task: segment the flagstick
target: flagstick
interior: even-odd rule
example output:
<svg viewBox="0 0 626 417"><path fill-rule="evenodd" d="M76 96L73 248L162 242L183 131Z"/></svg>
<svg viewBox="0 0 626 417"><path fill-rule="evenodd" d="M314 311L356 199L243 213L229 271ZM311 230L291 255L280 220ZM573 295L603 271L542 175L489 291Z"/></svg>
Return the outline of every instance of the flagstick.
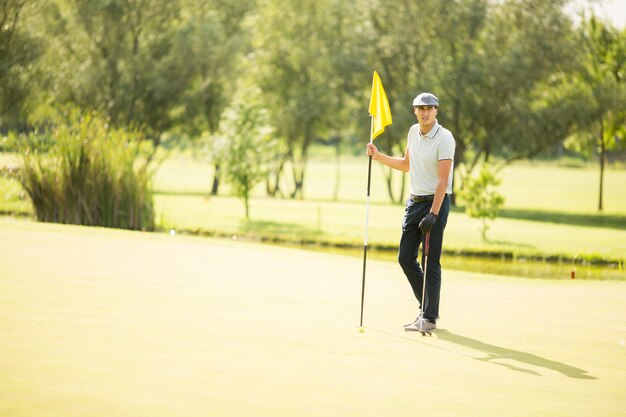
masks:
<svg viewBox="0 0 626 417"><path fill-rule="evenodd" d="M372 165L372 155L369 156L368 171L367 191L366 198L366 211L365 222L364 245L363 265L362 272L362 289L361 300L360 323L361 328L363 324L363 317L364 297L365 285L366 263L367 253L368 231L369 210L370 200L371 167ZM371 120L370 145L373 141L374 117L372 117Z"/></svg>

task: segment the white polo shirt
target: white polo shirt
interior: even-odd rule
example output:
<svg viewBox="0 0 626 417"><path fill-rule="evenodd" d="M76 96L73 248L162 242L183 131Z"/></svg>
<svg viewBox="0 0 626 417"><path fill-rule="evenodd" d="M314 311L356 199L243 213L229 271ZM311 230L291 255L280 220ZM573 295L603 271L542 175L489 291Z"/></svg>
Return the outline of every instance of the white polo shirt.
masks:
<svg viewBox="0 0 626 417"><path fill-rule="evenodd" d="M451 132L440 125L437 120L432 128L427 134L423 135L420 132L419 124L415 124L409 129L408 136L408 149L410 161L410 193L417 196L434 195L438 180L438 161L449 159L454 161L455 141ZM446 194L452 194L453 166L452 164L447 186Z"/></svg>

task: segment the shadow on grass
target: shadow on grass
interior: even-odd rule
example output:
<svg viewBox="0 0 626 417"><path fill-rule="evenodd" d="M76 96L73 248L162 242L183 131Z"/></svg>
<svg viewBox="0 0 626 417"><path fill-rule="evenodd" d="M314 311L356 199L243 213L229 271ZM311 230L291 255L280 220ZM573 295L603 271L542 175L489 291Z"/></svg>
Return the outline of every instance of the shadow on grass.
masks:
<svg viewBox="0 0 626 417"><path fill-rule="evenodd" d="M486 357L474 358L477 360L491 363L505 367L511 370L530 374L540 376L540 374L532 370L506 363L498 362L503 360L517 362L523 365L531 365L537 367L553 370L571 378L578 379L595 380L597 378L587 374L586 370L570 366L566 364L521 351L513 350L485 343L478 340L463 336L454 334L444 329L440 329L436 332L438 339L465 346L485 353Z"/></svg>

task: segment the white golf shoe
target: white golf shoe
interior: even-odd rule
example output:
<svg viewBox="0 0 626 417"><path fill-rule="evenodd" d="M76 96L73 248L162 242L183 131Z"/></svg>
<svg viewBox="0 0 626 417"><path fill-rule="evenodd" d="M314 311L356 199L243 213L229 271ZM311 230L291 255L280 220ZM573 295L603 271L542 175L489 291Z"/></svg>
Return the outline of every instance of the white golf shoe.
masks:
<svg viewBox="0 0 626 417"><path fill-rule="evenodd" d="M408 323L402 326L405 328L409 327L414 325L422 319L422 313L420 312L415 320L410 323Z"/></svg>
<svg viewBox="0 0 626 417"><path fill-rule="evenodd" d="M432 323L425 319L420 316L415 322L411 324L404 327L405 331L417 331L423 334L431 334L436 328L436 324Z"/></svg>

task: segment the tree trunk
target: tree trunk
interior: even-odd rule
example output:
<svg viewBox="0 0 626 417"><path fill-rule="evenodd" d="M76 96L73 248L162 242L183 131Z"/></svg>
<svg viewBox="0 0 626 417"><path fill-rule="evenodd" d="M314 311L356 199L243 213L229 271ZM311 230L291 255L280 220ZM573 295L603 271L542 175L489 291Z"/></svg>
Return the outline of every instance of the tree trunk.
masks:
<svg viewBox="0 0 626 417"><path fill-rule="evenodd" d="M600 119L600 134L599 138L600 150L600 156L599 160L600 164L600 175L599 190L598 211L603 211L603 181L605 164L606 154L606 148L603 136L604 136L604 126L603 119Z"/></svg>
<svg viewBox="0 0 626 417"><path fill-rule="evenodd" d="M456 191L458 188L458 176L456 175L456 171L461 164L465 161L465 156L466 148L465 144L461 141L457 139L457 144L454 157L454 165L452 173L452 193L450 197L452 206L456 206Z"/></svg>
<svg viewBox="0 0 626 417"><path fill-rule="evenodd" d="M282 196L282 193L280 189L280 179L284 169L284 167L287 157L283 155L280 160L280 163L278 167L274 172L270 172L266 180L266 191L267 195L273 197Z"/></svg>
<svg viewBox="0 0 626 417"><path fill-rule="evenodd" d="M334 138L336 150L335 171L335 182L333 194L333 200L338 201L339 192L340 186L340 181L341 175L340 171L341 163L341 140L339 136L337 136Z"/></svg>
<svg viewBox="0 0 626 417"><path fill-rule="evenodd" d="M148 163L152 162L159 148L161 141L161 133L159 132L154 132L154 136L150 139L153 143L153 147L151 152L150 153L147 157L147 161Z"/></svg>
<svg viewBox="0 0 626 417"><path fill-rule="evenodd" d="M389 168L385 169L385 178L389 197L392 202L395 203L396 201L394 197L393 182L393 176L394 170L392 168Z"/></svg>
<svg viewBox="0 0 626 417"><path fill-rule="evenodd" d="M218 193L219 183L219 178L221 170L221 166L220 165L216 163L215 166L215 170L212 187L211 191L211 195L215 197Z"/></svg>
<svg viewBox="0 0 626 417"><path fill-rule="evenodd" d="M310 125L305 128L303 139L299 153L299 158L293 151L291 154L293 166L293 178L295 186L291 196L293 199L297 198L302 199L304 198L303 191L303 185L306 171L308 156L308 148L313 138L311 125Z"/></svg>
<svg viewBox="0 0 626 417"><path fill-rule="evenodd" d="M298 171L294 166L293 174L293 178L295 186L293 191L290 197L293 199L303 199L303 193L304 171L304 167Z"/></svg>

